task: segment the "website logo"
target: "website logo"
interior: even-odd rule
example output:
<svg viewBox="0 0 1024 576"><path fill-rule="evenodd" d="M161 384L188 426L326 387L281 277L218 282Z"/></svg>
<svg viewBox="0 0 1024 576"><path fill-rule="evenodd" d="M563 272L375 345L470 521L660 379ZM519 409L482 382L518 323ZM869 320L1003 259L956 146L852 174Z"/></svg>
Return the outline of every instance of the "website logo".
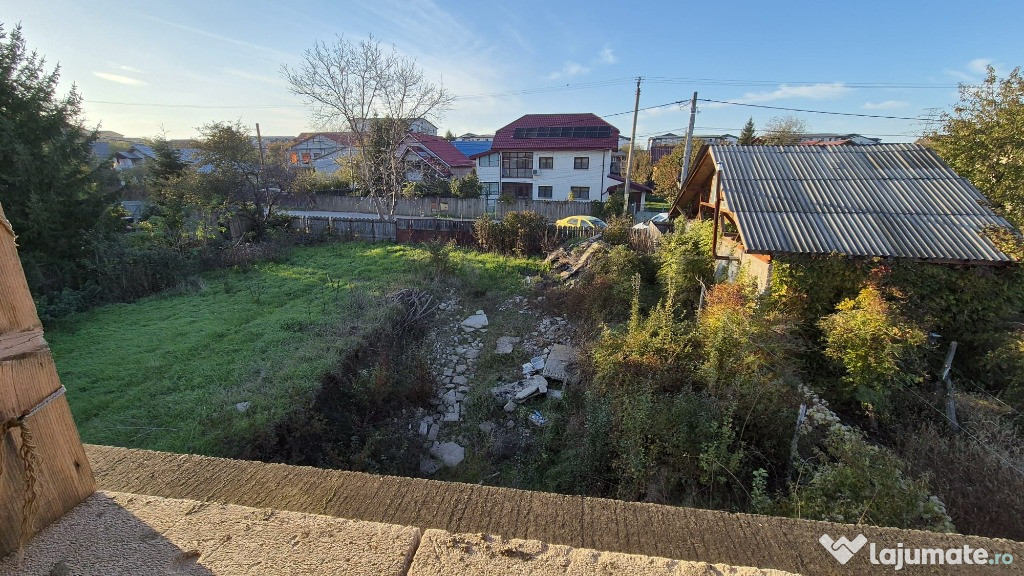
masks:
<svg viewBox="0 0 1024 576"><path fill-rule="evenodd" d="M845 536L841 536L838 540L834 540L827 534L823 534L818 541L844 566L867 542L867 538L860 534L853 540L848 540Z"/></svg>

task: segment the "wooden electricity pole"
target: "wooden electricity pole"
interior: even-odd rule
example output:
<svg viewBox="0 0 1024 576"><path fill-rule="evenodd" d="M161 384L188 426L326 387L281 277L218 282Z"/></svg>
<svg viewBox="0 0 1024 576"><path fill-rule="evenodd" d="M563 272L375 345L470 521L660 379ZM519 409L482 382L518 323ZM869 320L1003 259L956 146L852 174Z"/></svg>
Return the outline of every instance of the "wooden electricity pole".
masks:
<svg viewBox="0 0 1024 576"><path fill-rule="evenodd" d="M642 77L637 77L637 82L633 117L629 151L627 157L627 164L624 188L624 202L623 215L629 214L629 199L631 184L631 176L635 143L637 120Z"/></svg>

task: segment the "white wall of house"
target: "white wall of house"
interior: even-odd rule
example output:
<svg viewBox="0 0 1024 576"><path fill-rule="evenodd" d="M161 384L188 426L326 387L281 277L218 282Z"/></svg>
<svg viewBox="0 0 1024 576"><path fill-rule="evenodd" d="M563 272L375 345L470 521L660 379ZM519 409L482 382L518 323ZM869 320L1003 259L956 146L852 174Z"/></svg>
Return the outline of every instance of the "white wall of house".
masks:
<svg viewBox="0 0 1024 576"><path fill-rule="evenodd" d="M580 193L576 194L575 200L603 200L606 188L617 183L607 178L610 168L612 150L540 151L534 150L532 154L530 173L519 177L503 175L500 158L497 153L477 158L477 174L482 184L497 183L499 192L503 183L513 182L530 184L532 188L531 198L535 200L547 200L566 201L574 187L588 189L589 193L587 198L582 198ZM576 168L576 158L587 158L587 168ZM551 168L542 168L541 158L551 158ZM542 187L550 187L551 197L541 196Z"/></svg>
<svg viewBox="0 0 1024 576"><path fill-rule="evenodd" d="M331 152L316 158L312 161L313 171L328 174L333 174L341 168L340 162L347 158L354 156L356 152L356 148L352 147L339 148Z"/></svg>

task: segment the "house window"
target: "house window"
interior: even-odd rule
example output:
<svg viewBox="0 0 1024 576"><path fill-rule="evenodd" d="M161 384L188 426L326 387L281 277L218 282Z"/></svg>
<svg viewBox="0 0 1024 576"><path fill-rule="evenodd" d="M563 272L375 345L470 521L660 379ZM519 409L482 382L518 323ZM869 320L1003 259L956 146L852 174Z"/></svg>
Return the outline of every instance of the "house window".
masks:
<svg viewBox="0 0 1024 576"><path fill-rule="evenodd" d="M574 157L574 169L580 170L580 169L584 170L589 169L589 157Z"/></svg>
<svg viewBox="0 0 1024 576"><path fill-rule="evenodd" d="M570 190L571 195L572 199L577 200L590 200L590 187L573 186Z"/></svg>
<svg viewBox="0 0 1024 576"><path fill-rule="evenodd" d="M296 152L291 152L290 155L290 163L293 164L297 164L298 162L298 153Z"/></svg>
<svg viewBox="0 0 1024 576"><path fill-rule="evenodd" d="M499 154L488 154L490 155L483 156L478 159L478 167L498 167L499 163Z"/></svg>
<svg viewBox="0 0 1024 576"><path fill-rule="evenodd" d="M543 199L551 199L553 196L553 186L538 186L538 198Z"/></svg>
<svg viewBox="0 0 1024 576"><path fill-rule="evenodd" d="M307 164L311 161L311 156L309 152L302 152L301 156L302 158L302 162Z"/></svg>
<svg viewBox="0 0 1024 576"><path fill-rule="evenodd" d="M538 167L540 169L553 169L553 157L540 157Z"/></svg>
<svg viewBox="0 0 1024 576"><path fill-rule="evenodd" d="M532 178L533 152L506 152L501 155L501 176L507 178Z"/></svg>

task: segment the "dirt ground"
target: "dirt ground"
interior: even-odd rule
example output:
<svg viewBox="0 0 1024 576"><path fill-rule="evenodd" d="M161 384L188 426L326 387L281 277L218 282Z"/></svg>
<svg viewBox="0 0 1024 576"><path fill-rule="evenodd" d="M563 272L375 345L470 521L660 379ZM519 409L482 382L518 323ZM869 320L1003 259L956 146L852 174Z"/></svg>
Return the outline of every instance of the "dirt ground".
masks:
<svg viewBox="0 0 1024 576"><path fill-rule="evenodd" d="M575 547L741 566L755 566L813 575L886 574L894 568L871 565L865 548L843 567L817 541L824 534L852 538L861 533L881 547L953 548L967 546L1012 554L1021 561L1009 567L974 566L907 566L900 572L911 574L995 574L1019 571L1024 564L1024 543L975 537L759 516L544 493L420 479L378 476L349 472L182 455L89 445L86 450L95 472L99 489L328 515L343 518L444 530L454 533L480 533L535 540Z"/></svg>

